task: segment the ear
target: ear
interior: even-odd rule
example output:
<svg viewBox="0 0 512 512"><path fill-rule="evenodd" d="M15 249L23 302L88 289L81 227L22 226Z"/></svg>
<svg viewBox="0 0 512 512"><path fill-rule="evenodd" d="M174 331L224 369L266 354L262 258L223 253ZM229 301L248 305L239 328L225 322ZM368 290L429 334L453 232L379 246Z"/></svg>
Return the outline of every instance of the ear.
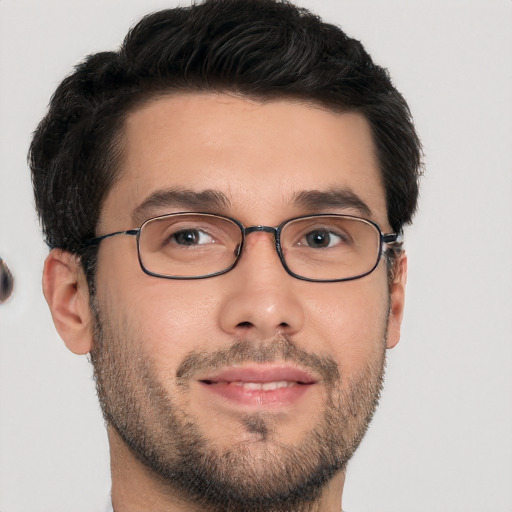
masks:
<svg viewBox="0 0 512 512"><path fill-rule="evenodd" d="M50 308L53 320L58 332L68 348L76 354L86 354L92 349L93 331L92 315L89 304L89 293L87 281L78 257L72 253L59 249L53 249L46 259L43 272L43 293Z"/></svg>
<svg viewBox="0 0 512 512"><path fill-rule="evenodd" d="M386 344L387 348L392 348L396 346L399 341L405 302L405 289L407 278L407 256L405 252L401 252L394 264L393 277L390 287L390 313L388 323L388 335Z"/></svg>

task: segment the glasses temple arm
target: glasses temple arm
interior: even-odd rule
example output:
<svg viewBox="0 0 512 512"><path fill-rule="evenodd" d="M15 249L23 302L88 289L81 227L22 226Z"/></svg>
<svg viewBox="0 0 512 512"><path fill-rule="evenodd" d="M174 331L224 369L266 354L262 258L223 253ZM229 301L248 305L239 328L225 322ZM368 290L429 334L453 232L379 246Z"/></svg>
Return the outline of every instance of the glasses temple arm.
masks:
<svg viewBox="0 0 512 512"><path fill-rule="evenodd" d="M404 237L402 233L391 233L389 234L384 234L382 235L382 239L383 243L388 244L399 244L403 243L404 239Z"/></svg>
<svg viewBox="0 0 512 512"><path fill-rule="evenodd" d="M102 240L118 235L130 235L134 236L138 235L140 229L131 229L133 230L120 231L107 234L102 236L91 238L86 240L82 243L82 247L88 247L98 245Z"/></svg>

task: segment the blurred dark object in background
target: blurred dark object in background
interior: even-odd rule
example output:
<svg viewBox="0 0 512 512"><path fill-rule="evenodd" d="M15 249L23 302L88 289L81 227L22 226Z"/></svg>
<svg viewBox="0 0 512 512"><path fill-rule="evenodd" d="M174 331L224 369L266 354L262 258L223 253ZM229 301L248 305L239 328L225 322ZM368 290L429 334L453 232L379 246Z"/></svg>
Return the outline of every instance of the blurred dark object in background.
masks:
<svg viewBox="0 0 512 512"><path fill-rule="evenodd" d="M11 295L13 290L14 280L12 275L4 260L0 257L0 303L6 302Z"/></svg>

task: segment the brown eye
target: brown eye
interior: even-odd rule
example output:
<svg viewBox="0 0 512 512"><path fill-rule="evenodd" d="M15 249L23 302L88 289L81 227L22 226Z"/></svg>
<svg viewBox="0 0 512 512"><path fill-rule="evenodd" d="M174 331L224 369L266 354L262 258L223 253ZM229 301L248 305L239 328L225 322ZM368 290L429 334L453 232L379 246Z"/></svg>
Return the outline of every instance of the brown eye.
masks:
<svg viewBox="0 0 512 512"><path fill-rule="evenodd" d="M341 243L344 241L343 237L330 231L324 230L317 230L309 233L305 235L305 239L307 247L316 248L325 248L332 247Z"/></svg>
<svg viewBox="0 0 512 512"><path fill-rule="evenodd" d="M316 248L323 248L328 246L330 242L330 233L323 231L316 231L318 232L313 232L306 235L306 241L308 246Z"/></svg>
<svg viewBox="0 0 512 512"><path fill-rule="evenodd" d="M212 237L208 234L201 230L187 229L183 229L175 233L169 238L171 242L175 243L178 245L190 246L207 244L212 242Z"/></svg>

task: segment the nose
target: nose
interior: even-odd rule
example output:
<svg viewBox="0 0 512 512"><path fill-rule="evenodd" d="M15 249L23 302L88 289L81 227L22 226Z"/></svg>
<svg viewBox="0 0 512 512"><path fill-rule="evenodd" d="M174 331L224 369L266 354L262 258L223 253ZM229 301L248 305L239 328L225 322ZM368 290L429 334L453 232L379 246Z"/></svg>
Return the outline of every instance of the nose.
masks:
<svg viewBox="0 0 512 512"><path fill-rule="evenodd" d="M304 323L303 294L297 293L297 288L306 284L290 276L282 265L276 250L274 236L270 233L259 230L250 234L245 240L243 252L235 269L224 276L225 280L224 297L220 310L220 325L225 332L241 337L259 340L270 340L278 334L293 335L302 329Z"/></svg>

